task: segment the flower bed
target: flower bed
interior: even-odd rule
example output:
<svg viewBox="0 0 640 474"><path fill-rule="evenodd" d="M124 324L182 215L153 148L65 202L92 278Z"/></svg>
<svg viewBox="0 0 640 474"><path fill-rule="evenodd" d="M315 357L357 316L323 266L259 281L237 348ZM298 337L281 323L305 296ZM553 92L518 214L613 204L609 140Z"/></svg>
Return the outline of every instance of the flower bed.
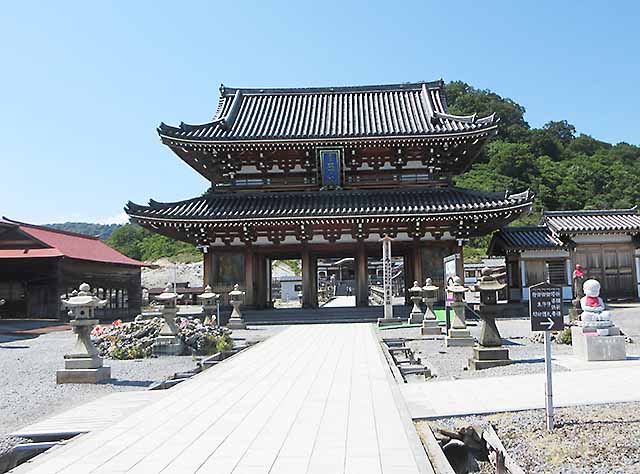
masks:
<svg viewBox="0 0 640 474"><path fill-rule="evenodd" d="M158 317L147 319L138 316L134 321L126 323L116 319L111 325L97 325L92 332L92 340L103 357L115 359L138 359L152 356L152 345L159 334L164 322L162 318ZM207 355L231 349L234 345L230 337L231 331L226 328L203 323L198 319L192 319L177 317L176 322L179 328L179 335L185 345L186 352L198 355Z"/></svg>

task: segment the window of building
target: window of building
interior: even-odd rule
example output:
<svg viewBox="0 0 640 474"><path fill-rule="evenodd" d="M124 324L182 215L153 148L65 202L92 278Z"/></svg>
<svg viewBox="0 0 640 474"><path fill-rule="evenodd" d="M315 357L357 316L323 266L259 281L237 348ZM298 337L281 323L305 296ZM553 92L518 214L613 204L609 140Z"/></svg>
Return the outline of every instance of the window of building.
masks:
<svg viewBox="0 0 640 474"><path fill-rule="evenodd" d="M547 274L549 283L559 285L567 285L567 279L566 268L564 260L552 260L546 262L547 270Z"/></svg>

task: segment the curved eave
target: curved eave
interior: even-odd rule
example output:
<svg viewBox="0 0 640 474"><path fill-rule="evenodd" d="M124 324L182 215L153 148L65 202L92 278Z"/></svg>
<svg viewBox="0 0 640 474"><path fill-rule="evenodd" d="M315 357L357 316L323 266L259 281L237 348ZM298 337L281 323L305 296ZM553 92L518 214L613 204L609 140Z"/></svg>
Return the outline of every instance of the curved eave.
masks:
<svg viewBox="0 0 640 474"><path fill-rule="evenodd" d="M198 147L202 146L219 147L244 147L278 145L288 145L292 146L309 144L316 145L334 144L347 145L358 145L374 143L395 142L411 143L426 142L439 142L461 140L469 138L489 138L497 134L497 123L490 126L472 130L442 133L434 133L418 135L385 135L341 137L325 137L321 136L315 137L291 138L271 138L267 139L253 138L215 140L207 139L193 139L178 137L158 131L160 137L163 143L170 146L189 146Z"/></svg>
<svg viewBox="0 0 640 474"><path fill-rule="evenodd" d="M351 221L381 219L396 219L400 220L409 219L414 220L461 219L466 219L489 214L502 214L513 213L518 215L531 209L532 202L522 202L494 208L482 209L454 209L442 212L404 213L356 214L304 216L251 217L241 217L235 218L231 217L215 218L161 217L138 214L133 210L125 209L129 217L139 222L143 221L182 224L209 224L226 223L233 225L261 222L299 222L304 223L325 220L347 220ZM134 205L138 208L143 206Z"/></svg>

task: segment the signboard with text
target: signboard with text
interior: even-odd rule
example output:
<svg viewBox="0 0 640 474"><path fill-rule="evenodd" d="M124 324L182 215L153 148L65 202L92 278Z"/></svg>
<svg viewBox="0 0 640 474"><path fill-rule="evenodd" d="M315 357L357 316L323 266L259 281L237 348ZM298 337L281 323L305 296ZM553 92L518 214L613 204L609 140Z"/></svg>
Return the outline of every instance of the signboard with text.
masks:
<svg viewBox="0 0 640 474"><path fill-rule="evenodd" d="M337 187L341 186L341 158L340 160L341 150L337 149L324 149L319 151L322 183L322 187Z"/></svg>
<svg viewBox="0 0 640 474"><path fill-rule="evenodd" d="M548 283L540 283L530 287L530 292L529 307L531 322L531 331L555 331L564 329L564 321L562 313L562 290L560 286L552 285Z"/></svg>

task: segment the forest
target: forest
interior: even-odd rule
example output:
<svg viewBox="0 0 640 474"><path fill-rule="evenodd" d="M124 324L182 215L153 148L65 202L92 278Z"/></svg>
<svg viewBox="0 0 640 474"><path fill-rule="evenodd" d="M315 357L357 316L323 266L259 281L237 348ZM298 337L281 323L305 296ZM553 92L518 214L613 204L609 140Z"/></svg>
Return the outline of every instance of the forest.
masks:
<svg viewBox="0 0 640 474"><path fill-rule="evenodd" d="M533 212L518 220L514 224L538 224L542 210L628 208L636 205L640 200L640 147L626 143L610 144L579 132L565 120L551 120L541 128L532 128L525 119L525 108L516 102L488 90L479 90L464 82L455 81L446 84L446 95L450 113L466 115L476 113L481 117L495 112L500 119L498 136L488 143L476 161L466 173L455 178L454 184L460 187L486 191L500 191L509 190L515 192L531 189L536 194ZM97 224L74 223L53 225L91 235L100 235L112 247L133 258L149 261L165 256L184 261L198 259L199 251L192 245L175 241L132 224L104 226ZM468 259L485 254L489 236L471 240L466 255Z"/></svg>

